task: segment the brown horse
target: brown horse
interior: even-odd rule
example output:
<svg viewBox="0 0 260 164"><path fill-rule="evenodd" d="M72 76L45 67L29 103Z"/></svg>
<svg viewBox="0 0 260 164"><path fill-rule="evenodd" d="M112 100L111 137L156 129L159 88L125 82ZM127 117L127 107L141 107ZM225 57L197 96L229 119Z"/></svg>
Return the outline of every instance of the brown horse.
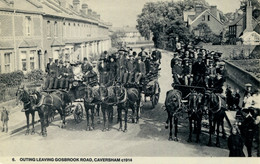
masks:
<svg viewBox="0 0 260 164"><path fill-rule="evenodd" d="M95 106L99 103L100 103L99 87L98 86L96 87L87 86L85 89L84 104L85 109L87 118L87 129L85 130L93 130L94 128L94 120ZM91 125L90 127L89 121L89 117L91 117ZM97 111L98 115L98 120L99 118L99 111ZM98 108L100 107L96 107ZM98 110L100 109L96 109Z"/></svg>
<svg viewBox="0 0 260 164"><path fill-rule="evenodd" d="M216 146L220 148L219 133L220 132L219 129L221 125L222 127L223 138L226 138L226 135L224 127L224 119L225 117L227 121L230 128L231 126L231 124L225 112L226 108L226 104L224 100L218 95L213 92L209 91L207 91L205 92L204 105L208 111L209 121L209 135L210 133L208 145L209 146L213 145L212 144L211 137L215 130L217 124L217 131Z"/></svg>
<svg viewBox="0 0 260 164"><path fill-rule="evenodd" d="M101 103L101 108L103 116L103 132L107 130L109 131L110 129L110 125L113 121L113 107L116 103L116 99L114 90L114 86L111 86L107 87L103 85L102 84L99 88L100 97Z"/></svg>
<svg viewBox="0 0 260 164"><path fill-rule="evenodd" d="M34 109L35 107L38 111L41 123L41 132L42 136L46 137L47 135L47 130L46 128L49 124L49 119L48 119L51 114L57 110L60 115L61 119L61 123L60 127L62 128L65 127L65 111L66 103L69 103L70 101L69 97L68 96L65 92L57 91L53 91L55 92L43 92L39 93L39 92L36 94L37 96L35 100Z"/></svg>
<svg viewBox="0 0 260 164"><path fill-rule="evenodd" d="M35 120L35 111L32 107L32 105L28 91L25 90L24 87L18 87L18 89L16 93L16 96L18 100L23 102L23 110L21 110L25 112L27 127L27 129L25 135L28 135L30 131L29 125L30 127L29 121L30 123L30 119L29 117L31 113L32 119L32 129L31 134L33 135L35 132L34 126Z"/></svg>
<svg viewBox="0 0 260 164"><path fill-rule="evenodd" d="M178 131L178 114L182 112L182 102L181 104L182 95L180 91L178 90L170 90L166 93L165 106L168 116L166 123L167 124L166 128L168 128L168 124L170 120L170 128L169 141L173 140L172 136L172 132L173 124L172 120L174 117L175 131L175 136L174 140L177 141L178 141L177 135Z"/></svg>
<svg viewBox="0 0 260 164"><path fill-rule="evenodd" d="M128 110L129 108L132 109L132 123L138 123L139 119L139 111L141 99L141 96L139 90L135 88L129 88L127 89L121 85L116 85L115 88L115 96L117 100L118 114L119 122L120 124L119 131L123 131L126 132L127 130L127 120ZM125 124L124 131L122 128L122 113L123 109L125 112L125 119L124 117Z"/></svg>
<svg viewBox="0 0 260 164"><path fill-rule="evenodd" d="M199 138L201 131L201 124L203 112L203 104L202 102L203 94L195 92L193 92L189 94L188 99L188 109L189 127L190 130L189 135L188 142L192 142L192 123L194 120L194 130L196 130L196 135L197 133L196 140L197 144L199 142Z"/></svg>

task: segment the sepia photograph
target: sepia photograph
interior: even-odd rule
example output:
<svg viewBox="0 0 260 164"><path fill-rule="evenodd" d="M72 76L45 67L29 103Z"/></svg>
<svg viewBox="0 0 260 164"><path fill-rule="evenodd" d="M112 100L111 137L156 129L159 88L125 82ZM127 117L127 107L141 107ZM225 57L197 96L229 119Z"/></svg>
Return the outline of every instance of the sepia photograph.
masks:
<svg viewBox="0 0 260 164"><path fill-rule="evenodd" d="M0 134L0 164L13 163L115 163L175 163L259 163L260 97L260 0L254 0L0 0L0 111L1 115Z"/></svg>

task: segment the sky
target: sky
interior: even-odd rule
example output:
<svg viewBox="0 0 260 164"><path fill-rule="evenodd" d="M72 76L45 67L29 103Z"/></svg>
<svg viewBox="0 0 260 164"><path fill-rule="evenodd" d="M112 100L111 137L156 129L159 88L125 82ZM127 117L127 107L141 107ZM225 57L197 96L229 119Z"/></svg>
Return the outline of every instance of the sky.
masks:
<svg viewBox="0 0 260 164"><path fill-rule="evenodd" d="M83 2L88 4L89 8L95 11L101 15L101 19L107 22L113 23L113 27L117 27L128 26L132 27L136 26L137 22L136 23L137 15L141 13L143 7L146 2L167 1L172 1L172 0L80 0L81 4L83 3ZM240 4L240 0L205 0L211 5L216 5L218 9L225 13L230 12L235 12L235 10L239 8ZM66 0L69 2L72 4L72 0ZM174 0L173 1L177 1L178 0Z"/></svg>

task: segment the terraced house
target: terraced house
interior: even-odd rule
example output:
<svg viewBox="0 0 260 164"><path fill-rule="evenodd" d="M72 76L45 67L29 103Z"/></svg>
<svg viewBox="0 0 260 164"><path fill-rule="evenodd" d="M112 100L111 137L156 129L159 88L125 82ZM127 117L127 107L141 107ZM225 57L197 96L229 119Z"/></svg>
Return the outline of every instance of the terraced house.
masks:
<svg viewBox="0 0 260 164"><path fill-rule="evenodd" d="M35 69L40 69L44 70L49 57L53 57L55 59L59 59L72 61L81 60L85 57L92 57L100 54L111 47L111 43L109 35L109 29L112 25L105 22L100 19L100 15L88 8L87 4L80 5L80 0L73 0L73 4L68 4L66 0L0 0L0 73L6 73L18 70L24 71L25 73Z"/></svg>

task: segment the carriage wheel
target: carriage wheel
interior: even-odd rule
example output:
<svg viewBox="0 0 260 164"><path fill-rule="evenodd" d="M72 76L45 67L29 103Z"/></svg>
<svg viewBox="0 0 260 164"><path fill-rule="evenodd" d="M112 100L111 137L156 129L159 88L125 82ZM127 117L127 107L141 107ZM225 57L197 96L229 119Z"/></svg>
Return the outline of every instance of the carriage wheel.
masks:
<svg viewBox="0 0 260 164"><path fill-rule="evenodd" d="M156 83L155 85L154 96L153 94L151 101L152 99L152 105L153 109L158 103L160 94L160 87L158 83Z"/></svg>
<svg viewBox="0 0 260 164"><path fill-rule="evenodd" d="M82 121L83 117L83 106L79 103L78 103L75 108L74 113L74 118L76 122L76 123L80 123Z"/></svg>
<svg viewBox="0 0 260 164"><path fill-rule="evenodd" d="M158 92L156 95L155 93L152 97L152 106L153 108L157 105L159 100L159 95L160 95Z"/></svg>

